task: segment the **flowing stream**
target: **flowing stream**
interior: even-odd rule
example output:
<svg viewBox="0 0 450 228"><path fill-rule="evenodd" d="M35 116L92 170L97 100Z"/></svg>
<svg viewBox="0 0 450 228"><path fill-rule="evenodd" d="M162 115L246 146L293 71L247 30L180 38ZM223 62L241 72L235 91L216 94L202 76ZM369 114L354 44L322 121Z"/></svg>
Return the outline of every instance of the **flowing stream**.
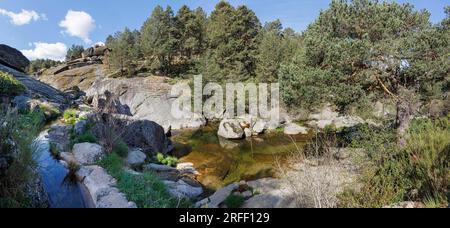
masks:
<svg viewBox="0 0 450 228"><path fill-rule="evenodd" d="M43 131L34 141L34 145L37 150L38 158L39 173L43 182L44 188L48 195L50 200L50 208L83 208L90 207L88 202L89 202L84 186L81 184L68 178L68 171L63 164L62 164L51 155L49 141L47 137L47 131Z"/></svg>

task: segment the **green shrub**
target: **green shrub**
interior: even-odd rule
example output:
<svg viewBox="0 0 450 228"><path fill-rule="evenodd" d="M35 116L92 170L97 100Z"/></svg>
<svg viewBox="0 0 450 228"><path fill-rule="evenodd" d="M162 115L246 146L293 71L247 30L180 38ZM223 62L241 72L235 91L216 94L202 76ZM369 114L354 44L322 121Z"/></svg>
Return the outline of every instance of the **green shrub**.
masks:
<svg viewBox="0 0 450 228"><path fill-rule="evenodd" d="M431 198L436 202L440 201L444 206L447 202L450 189L450 117L433 120L426 119L418 120L413 122L409 131L408 145L406 151L410 158L410 164L413 188L419 190L419 198L423 200L428 199L429 202Z"/></svg>
<svg viewBox="0 0 450 228"><path fill-rule="evenodd" d="M232 195L228 196L224 202L224 203L227 207L228 208L239 208L244 204L245 200L245 198L243 196L234 194L230 194Z"/></svg>
<svg viewBox="0 0 450 228"><path fill-rule="evenodd" d="M16 79L11 75L2 71L0 71L0 96L12 96L19 95L25 92L26 88L21 82Z"/></svg>
<svg viewBox="0 0 450 228"><path fill-rule="evenodd" d="M97 143L98 141L97 139L89 129L79 135L76 134L73 129L72 129L70 133L70 147L73 147L73 145L81 143Z"/></svg>
<svg viewBox="0 0 450 228"><path fill-rule="evenodd" d="M39 106L42 111L44 115L46 120L49 121L56 120L61 114L61 112L56 108L49 105L43 104L42 104Z"/></svg>
<svg viewBox="0 0 450 228"><path fill-rule="evenodd" d="M123 141L119 140L113 148L112 153L114 153L118 155L123 158L127 157L129 150L128 146Z"/></svg>
<svg viewBox="0 0 450 228"><path fill-rule="evenodd" d="M404 201L418 201L428 204L445 206L448 202L450 173L449 169L450 153L450 117L435 120L423 119L413 121L409 130L408 142L406 148L402 149L397 146L394 129L375 130L368 128L362 128L358 138L353 141L351 146L365 148L371 161L364 166L364 172L361 178L362 187L358 191L348 190L339 196L341 207L380 207Z"/></svg>
<svg viewBox="0 0 450 228"><path fill-rule="evenodd" d="M86 120L86 118L78 116L78 111L74 109L68 109L64 111L63 116L64 122L70 125L74 125L78 122L82 120Z"/></svg>
<svg viewBox="0 0 450 228"><path fill-rule="evenodd" d="M161 164L166 165L171 167L175 167L178 163L178 159L176 157L170 156L166 156L161 153L158 153L156 156L156 160Z"/></svg>
<svg viewBox="0 0 450 228"><path fill-rule="evenodd" d="M81 166L77 163L73 161L69 161L67 165L68 165L68 173L66 179L73 181L76 181L77 179L77 177L76 173L80 170Z"/></svg>
<svg viewBox="0 0 450 228"><path fill-rule="evenodd" d="M128 200L135 202L139 208L165 208L186 207L190 207L193 205L189 201L184 199L180 200L171 197L166 188L165 184L160 180L151 172L147 172L140 175L134 175L124 171L122 167L123 163L122 159L116 154L110 154L99 162L99 165L106 169L110 175L111 175L118 181L117 185L120 191L126 194Z"/></svg>
<svg viewBox="0 0 450 228"><path fill-rule="evenodd" d="M10 110L6 111L0 110L0 158L6 159L8 165L0 170L0 208L7 207L29 207L30 201L26 192L26 187L29 182L34 179L35 175L34 171L36 168L35 155L35 148L31 147L33 139L37 136L39 130L42 125L42 120L39 116L39 112L24 114L19 114L14 110Z"/></svg>
<svg viewBox="0 0 450 228"><path fill-rule="evenodd" d="M58 149L56 144L54 142L50 142L49 145L49 149L52 156L57 159L60 157L60 153L59 149Z"/></svg>

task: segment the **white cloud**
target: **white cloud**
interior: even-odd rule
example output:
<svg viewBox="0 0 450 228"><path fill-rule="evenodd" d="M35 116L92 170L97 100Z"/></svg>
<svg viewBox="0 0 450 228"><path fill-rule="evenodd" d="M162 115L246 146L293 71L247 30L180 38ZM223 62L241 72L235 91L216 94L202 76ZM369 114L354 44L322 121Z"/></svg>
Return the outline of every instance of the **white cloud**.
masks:
<svg viewBox="0 0 450 228"><path fill-rule="evenodd" d="M36 21L40 19L44 20L48 20L45 14L38 14L36 11L32 10L31 11L22 9L20 13L16 13L9 11L0 8L0 15L2 15L6 16L10 18L10 23L19 26L23 25L28 24L32 21Z"/></svg>
<svg viewBox="0 0 450 228"><path fill-rule="evenodd" d="M84 42L88 44L92 43L89 37L90 33L96 28L95 21L88 13L81 11L77 11L69 10L66 15L64 20L59 23L59 27L65 28L64 33L69 35L83 39Z"/></svg>
<svg viewBox="0 0 450 228"><path fill-rule="evenodd" d="M50 59L59 61L63 61L65 58L67 51L67 46L64 44L59 42L57 43L51 43L35 42L34 45L34 49L26 50L21 50L21 51L27 58L31 60L38 59Z"/></svg>

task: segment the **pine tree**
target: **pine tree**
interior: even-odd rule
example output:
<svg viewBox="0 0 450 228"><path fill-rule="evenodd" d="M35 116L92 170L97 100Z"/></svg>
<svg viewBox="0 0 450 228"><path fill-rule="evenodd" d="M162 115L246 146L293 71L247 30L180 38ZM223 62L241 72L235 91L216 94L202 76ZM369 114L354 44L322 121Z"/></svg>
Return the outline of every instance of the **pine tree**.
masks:
<svg viewBox="0 0 450 228"><path fill-rule="evenodd" d="M257 57L258 61L257 70L257 76L259 81L264 82L276 82L278 79L278 71L280 66L284 59L283 41L282 30L283 30L281 22L278 20L266 24L260 34L261 41L259 47L259 53Z"/></svg>
<svg viewBox="0 0 450 228"><path fill-rule="evenodd" d="M380 3L374 0L354 0L352 1L334 1L330 4L330 8L322 12L316 22L309 26L304 35L304 46L297 55L294 62L282 67L282 93L285 100L292 105L304 105L310 101L332 101L343 110L349 110L353 105L357 105L369 98L390 98L397 103L397 121L400 145L404 145L405 132L417 110L419 100L426 102L428 95L420 93L431 85L437 85L433 90L441 93L446 90L444 79L449 71L448 42L438 30L431 25L428 12L414 10L413 6L408 4L388 3Z"/></svg>
<svg viewBox="0 0 450 228"><path fill-rule="evenodd" d="M259 21L254 12L242 5L236 9L225 1L221 1L216 6L210 17L207 30L208 34L209 49L204 58L202 70L208 79L219 81L226 81L247 80L255 76L256 64L256 56L258 48L258 34L261 26Z"/></svg>
<svg viewBox="0 0 450 228"><path fill-rule="evenodd" d="M132 31L127 28L122 32L118 32L113 36L108 36L106 44L107 46L112 49L112 53L110 54L109 58L110 67L112 71L119 71L120 76L132 77L135 73L137 62L141 56L139 46L139 37L140 35L138 31Z"/></svg>
<svg viewBox="0 0 450 228"><path fill-rule="evenodd" d="M173 59L176 55L179 43L179 37L172 9L168 6L165 11L161 6L157 6L154 10L141 29L141 46L145 57L149 62L149 68L156 72L159 71L164 74L169 74L171 70L171 66L173 62Z"/></svg>
<svg viewBox="0 0 450 228"><path fill-rule="evenodd" d="M84 52L84 47L80 45L75 45L74 43L68 50L66 56L66 61L69 61L77 59L82 57L82 53Z"/></svg>

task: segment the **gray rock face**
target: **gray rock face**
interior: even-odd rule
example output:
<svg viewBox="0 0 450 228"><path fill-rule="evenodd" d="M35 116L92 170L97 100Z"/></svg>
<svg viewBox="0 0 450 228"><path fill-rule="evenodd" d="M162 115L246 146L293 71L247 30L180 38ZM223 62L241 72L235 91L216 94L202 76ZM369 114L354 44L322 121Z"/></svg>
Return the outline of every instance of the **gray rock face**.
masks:
<svg viewBox="0 0 450 228"><path fill-rule="evenodd" d="M422 208L425 206L421 203L419 202L405 201L407 202L402 202L388 206L382 208L402 209L411 209L418 208Z"/></svg>
<svg viewBox="0 0 450 228"><path fill-rule="evenodd" d="M78 135L82 134L85 130L88 123L86 120L80 120L82 121L78 121L74 126L74 130L77 135Z"/></svg>
<svg viewBox="0 0 450 228"><path fill-rule="evenodd" d="M117 181L112 177L102 168L98 166L85 166L80 169L77 173L78 178L81 180L88 190L94 203L97 208L137 208L136 204L133 202L129 202L124 194L120 193L116 186L117 186Z"/></svg>
<svg viewBox="0 0 450 228"><path fill-rule="evenodd" d="M261 134L266 128L267 124L266 121L260 119L258 120L257 120L253 127L253 132L257 134Z"/></svg>
<svg viewBox="0 0 450 228"><path fill-rule="evenodd" d="M201 195L203 193L203 189L200 187L195 187L188 184L185 181L181 180L176 181L178 182L168 181L164 181L164 182L168 188L169 193L174 197L179 198L187 198L194 199Z"/></svg>
<svg viewBox="0 0 450 228"><path fill-rule="evenodd" d="M248 138L252 137L252 130L249 128L245 128L244 130L244 134L246 138Z"/></svg>
<svg viewBox="0 0 450 228"><path fill-rule="evenodd" d="M54 106L59 108L60 110L67 105L67 101L64 93L48 85L37 80L32 78L24 73L7 66L0 64L0 70L8 73L12 75L27 87L27 92L26 96L35 99L41 100Z"/></svg>
<svg viewBox="0 0 450 228"><path fill-rule="evenodd" d="M29 103L31 99L29 97L20 95L21 96L16 96L12 101L12 102L17 109L22 110L29 110Z"/></svg>
<svg viewBox="0 0 450 228"><path fill-rule="evenodd" d="M291 123L287 125L284 130L284 134L290 135L307 134L308 134L308 129L304 127L298 125L294 123Z"/></svg>
<svg viewBox="0 0 450 228"><path fill-rule="evenodd" d="M147 164L149 165L145 165L144 169L148 171L161 172L176 172L177 170L177 169L165 165L153 164Z"/></svg>
<svg viewBox="0 0 450 228"><path fill-rule="evenodd" d="M242 139L244 135L244 131L241 126L239 120L235 119L226 119L222 120L219 126L218 135L224 138L229 139Z"/></svg>
<svg viewBox="0 0 450 228"><path fill-rule="evenodd" d="M231 194L231 193L239 188L239 184L238 183L234 183L232 184L227 186L217 191L211 196L196 203L196 207L203 208L218 208L222 202L223 203Z"/></svg>
<svg viewBox="0 0 450 228"><path fill-rule="evenodd" d="M135 119L153 121L162 126L167 131L170 127L174 130L186 128L197 128L206 124L206 120L201 114L197 114L185 111L185 117L178 119L172 115L172 104L178 97L170 95L172 86L167 83L165 78L157 77L147 77L145 78L121 79L105 79L97 81L86 92L88 97L94 97L94 104L96 99L101 98L106 91L112 91L119 96L120 103L128 106L131 113Z"/></svg>
<svg viewBox="0 0 450 228"><path fill-rule="evenodd" d="M334 111L330 106L328 106L317 112L310 115L309 118L311 120L308 124L313 127L316 127L320 129L324 129L328 126L333 125L338 129L352 127L365 122L365 121L358 117L348 116L339 116L339 113Z"/></svg>
<svg viewBox="0 0 450 228"><path fill-rule="evenodd" d="M142 167L142 166L145 162L147 158L146 154L145 154L139 149L132 149L128 154L127 159L127 163L131 168L138 169Z"/></svg>
<svg viewBox="0 0 450 228"><path fill-rule="evenodd" d="M24 71L26 67L30 64L30 61L19 51L18 50L3 44L0 44L0 64L2 64L10 67L17 70Z"/></svg>
<svg viewBox="0 0 450 228"><path fill-rule="evenodd" d="M75 144L73 148L73 154L77 162L82 165L90 165L94 164L101 159L101 157L104 155L104 151L103 147L97 144L89 143L81 143L79 144Z"/></svg>
<svg viewBox="0 0 450 228"><path fill-rule="evenodd" d="M131 147L142 148L143 152L147 154L156 153L161 153L166 154L173 150L173 146L170 140L166 135L163 128L161 126L154 122L146 120L140 120L138 121L129 121L124 128L122 136L125 143L126 143Z"/></svg>
<svg viewBox="0 0 450 228"><path fill-rule="evenodd" d="M249 182L246 184L251 187L256 191L261 193L245 201L243 208L291 208L295 207L295 202L292 197L287 190L284 189L281 181L273 178L267 178Z"/></svg>
<svg viewBox="0 0 450 228"><path fill-rule="evenodd" d="M119 192L120 191L116 188L105 188L107 189L102 189L97 195L98 199L96 205L97 208L137 208L136 204L133 202L129 202L124 194Z"/></svg>

